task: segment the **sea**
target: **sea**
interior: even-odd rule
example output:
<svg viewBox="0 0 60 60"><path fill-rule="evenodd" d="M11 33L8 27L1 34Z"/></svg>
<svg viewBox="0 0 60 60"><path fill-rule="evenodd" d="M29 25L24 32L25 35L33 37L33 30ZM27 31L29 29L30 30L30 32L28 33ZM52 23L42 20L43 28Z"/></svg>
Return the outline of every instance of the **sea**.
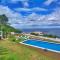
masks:
<svg viewBox="0 0 60 60"><path fill-rule="evenodd" d="M43 32L49 34L55 35L60 37L60 28L33 28L35 29L31 28L33 29L22 29L21 28L22 32L28 33L33 32Z"/></svg>

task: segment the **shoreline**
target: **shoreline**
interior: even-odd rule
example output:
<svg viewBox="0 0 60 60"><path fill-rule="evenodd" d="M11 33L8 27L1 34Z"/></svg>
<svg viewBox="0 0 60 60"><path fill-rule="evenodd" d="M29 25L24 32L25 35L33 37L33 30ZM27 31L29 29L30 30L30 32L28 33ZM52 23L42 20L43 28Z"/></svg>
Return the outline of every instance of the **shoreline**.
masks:
<svg viewBox="0 0 60 60"><path fill-rule="evenodd" d="M59 34L60 30L60 28L38 28L32 29L34 28L30 29L29 28L27 29L21 29L22 31L26 33L34 32L38 31L36 32L45 32L49 34L60 36L60 32Z"/></svg>

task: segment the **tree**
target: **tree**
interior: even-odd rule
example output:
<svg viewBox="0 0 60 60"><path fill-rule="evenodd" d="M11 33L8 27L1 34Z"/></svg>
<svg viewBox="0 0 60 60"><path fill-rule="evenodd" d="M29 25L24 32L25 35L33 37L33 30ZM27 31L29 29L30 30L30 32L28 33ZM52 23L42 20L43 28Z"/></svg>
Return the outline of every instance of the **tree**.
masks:
<svg viewBox="0 0 60 60"><path fill-rule="evenodd" d="M8 18L3 14L4 15L0 15L0 24L6 24L8 22Z"/></svg>
<svg viewBox="0 0 60 60"><path fill-rule="evenodd" d="M8 22L8 18L3 14L4 15L0 15L0 25L1 35L3 33L3 29L2 26ZM1 38L2 38L2 37L1 36Z"/></svg>

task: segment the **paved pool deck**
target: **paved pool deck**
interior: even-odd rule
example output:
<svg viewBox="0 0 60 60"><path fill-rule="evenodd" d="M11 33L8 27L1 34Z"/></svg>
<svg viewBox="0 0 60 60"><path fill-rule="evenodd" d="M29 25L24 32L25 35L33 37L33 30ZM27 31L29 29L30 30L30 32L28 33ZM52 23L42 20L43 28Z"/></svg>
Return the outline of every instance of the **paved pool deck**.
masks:
<svg viewBox="0 0 60 60"><path fill-rule="evenodd" d="M30 35L32 34L27 34L25 33L24 35L28 36L33 39L38 39L45 40L49 40L57 42L60 42L60 38L52 38L40 36Z"/></svg>

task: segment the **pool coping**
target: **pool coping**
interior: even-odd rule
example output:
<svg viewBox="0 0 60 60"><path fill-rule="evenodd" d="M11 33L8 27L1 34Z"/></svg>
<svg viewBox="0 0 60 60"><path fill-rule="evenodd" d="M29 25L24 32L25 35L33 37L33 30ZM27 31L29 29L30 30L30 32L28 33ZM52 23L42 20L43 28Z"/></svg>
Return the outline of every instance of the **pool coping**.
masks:
<svg viewBox="0 0 60 60"><path fill-rule="evenodd" d="M60 53L60 51L55 50L46 48L40 47L33 45L24 43L22 42L28 41L26 40L23 41L18 43L21 43L21 44L33 47L38 48L49 51L53 52ZM53 43L58 44L60 43L51 42L45 41L44 41L43 42ZM36 41L40 41L42 40L38 40ZM34 40L36 39L32 39L33 41ZM29 40L31 40L31 39L28 39Z"/></svg>

